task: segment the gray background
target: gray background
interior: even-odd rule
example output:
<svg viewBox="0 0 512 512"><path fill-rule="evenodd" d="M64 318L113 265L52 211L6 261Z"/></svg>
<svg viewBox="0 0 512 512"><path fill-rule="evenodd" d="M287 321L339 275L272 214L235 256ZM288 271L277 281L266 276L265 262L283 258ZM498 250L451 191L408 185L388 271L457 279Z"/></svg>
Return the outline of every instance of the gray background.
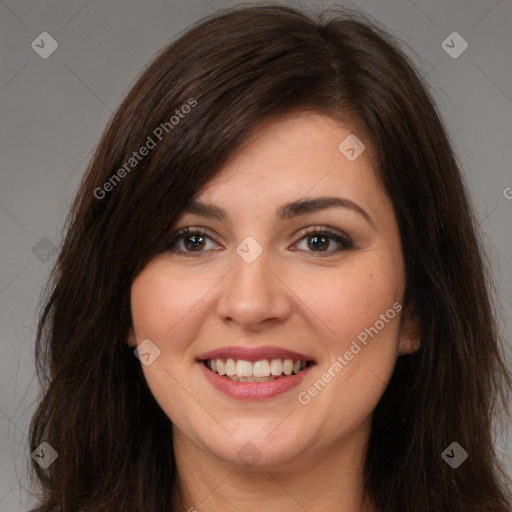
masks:
<svg viewBox="0 0 512 512"><path fill-rule="evenodd" d="M93 150L111 114L154 53L184 31L192 22L222 7L238 3L215 0L159 1L112 0L32 1L0 0L0 33L2 53L0 58L1 148L0 224L2 232L0 286L0 512L27 510L31 504L27 491L26 466L29 455L26 435L37 392L33 355L36 315L39 298L61 240L62 227L73 195ZM425 73L444 116L468 183L498 284L504 336L510 341L512 329L512 188L512 141L512 4L510 0L363 0L349 4L367 12L405 42L404 48ZM470 44L467 50L454 60L442 47L442 42L455 30ZM44 60L30 45L43 32L47 32L59 43L56 51ZM496 443L504 461L512 475L512 444L508 435L502 432ZM453 51L461 48L458 42L447 40ZM298 1L288 1L289 5L305 5ZM323 3L306 2L311 6Z"/></svg>

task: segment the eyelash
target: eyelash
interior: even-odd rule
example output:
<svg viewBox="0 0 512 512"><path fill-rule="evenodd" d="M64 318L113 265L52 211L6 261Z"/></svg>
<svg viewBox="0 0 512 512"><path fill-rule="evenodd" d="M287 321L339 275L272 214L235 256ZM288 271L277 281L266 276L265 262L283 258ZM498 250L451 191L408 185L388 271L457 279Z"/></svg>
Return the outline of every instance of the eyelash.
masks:
<svg viewBox="0 0 512 512"><path fill-rule="evenodd" d="M353 241L346 235L342 235L323 227L313 227L302 230L299 234L299 241L314 236L324 236L339 244L342 247L335 250L325 251L304 251L316 254L320 257L328 257L335 253L352 249L355 247ZM164 249L189 257L197 257L207 251L184 251L175 247L176 243L184 238L185 235L200 235L205 237L216 243L206 230L199 228L192 228L187 227L179 230L171 235L169 239L164 244Z"/></svg>

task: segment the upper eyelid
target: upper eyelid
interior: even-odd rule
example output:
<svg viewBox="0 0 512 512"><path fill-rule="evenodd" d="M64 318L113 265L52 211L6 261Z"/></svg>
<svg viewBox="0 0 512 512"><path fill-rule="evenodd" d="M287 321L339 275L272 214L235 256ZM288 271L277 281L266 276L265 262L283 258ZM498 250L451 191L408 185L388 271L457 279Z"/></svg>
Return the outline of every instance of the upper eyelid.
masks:
<svg viewBox="0 0 512 512"><path fill-rule="evenodd" d="M167 240L171 240L178 237L182 237L188 234L203 233L213 239L215 239L215 235L211 235L212 231L208 228L200 226L184 226L173 231L167 238Z"/></svg>

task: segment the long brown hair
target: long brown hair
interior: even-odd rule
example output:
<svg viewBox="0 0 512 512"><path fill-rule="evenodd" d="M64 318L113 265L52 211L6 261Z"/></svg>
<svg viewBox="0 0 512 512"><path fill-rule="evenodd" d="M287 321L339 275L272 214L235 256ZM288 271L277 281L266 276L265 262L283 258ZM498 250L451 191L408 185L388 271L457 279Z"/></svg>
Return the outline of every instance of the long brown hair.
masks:
<svg viewBox="0 0 512 512"><path fill-rule="evenodd" d="M379 509L394 512L510 512L508 480L497 459L492 436L499 407L504 406L511 386L496 325L492 291L468 196L449 140L432 99L417 70L400 49L399 43L373 21L354 11L341 10L312 14L274 4L230 9L200 22L163 50L141 75L108 124L86 173L68 220L66 234L42 312L36 344L37 369L43 392L29 432L32 451L45 440L58 452L58 459L46 469L32 463L40 487L41 512L56 507L63 512L135 511L158 512L171 509L171 485L177 473L173 452L170 421L148 390L140 364L125 341L131 323L129 291L134 277L162 247L162 238L180 215L187 203L219 170L261 123L288 112L310 110L357 124L374 156L375 169L394 206L402 238L406 275L405 306L415 310L422 326L421 348L416 354L399 357L391 380L374 413L365 471L368 494ZM440 455L454 441L464 448L469 458L455 470Z"/></svg>

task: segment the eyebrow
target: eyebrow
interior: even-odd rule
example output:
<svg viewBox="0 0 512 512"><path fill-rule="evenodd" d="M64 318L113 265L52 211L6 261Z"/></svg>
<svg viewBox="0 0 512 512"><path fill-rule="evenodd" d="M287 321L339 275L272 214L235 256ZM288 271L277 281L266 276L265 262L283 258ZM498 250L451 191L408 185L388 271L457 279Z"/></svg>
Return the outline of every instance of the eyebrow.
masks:
<svg viewBox="0 0 512 512"><path fill-rule="evenodd" d="M334 196L306 199L300 199L295 201L289 202L278 208L276 216L279 220L288 219L317 212L326 209L334 207L339 207L349 209L359 214L369 223L374 227L375 226L370 216L364 209L354 202L348 199ZM184 209L185 212L195 214L209 218L213 218L222 221L227 221L229 216L225 209L213 205L205 203L197 199L193 198Z"/></svg>

